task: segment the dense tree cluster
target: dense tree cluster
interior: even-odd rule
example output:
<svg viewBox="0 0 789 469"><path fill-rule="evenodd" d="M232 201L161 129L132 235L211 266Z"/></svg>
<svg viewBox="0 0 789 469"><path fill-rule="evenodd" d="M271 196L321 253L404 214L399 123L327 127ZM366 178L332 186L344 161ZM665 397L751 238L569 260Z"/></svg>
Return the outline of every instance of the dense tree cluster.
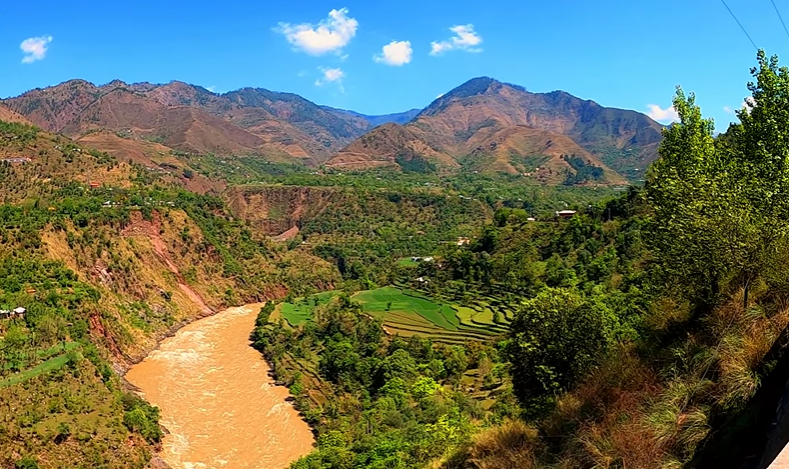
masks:
<svg viewBox="0 0 789 469"><path fill-rule="evenodd" d="M271 309L262 311L253 337L256 345L272 362L279 378L286 380L299 408L318 433L318 450L293 464L292 468L418 468L432 458L440 457L467 439L474 426L473 422L488 418L495 420L513 413L517 407L503 394L490 415L475 401L467 397L459 383L463 373L500 356L495 348L477 343L466 346L440 346L416 336L408 340L384 336L380 321L362 313L360 307L344 295L331 303L317 308L314 320L294 331L283 324L266 324Z"/></svg>

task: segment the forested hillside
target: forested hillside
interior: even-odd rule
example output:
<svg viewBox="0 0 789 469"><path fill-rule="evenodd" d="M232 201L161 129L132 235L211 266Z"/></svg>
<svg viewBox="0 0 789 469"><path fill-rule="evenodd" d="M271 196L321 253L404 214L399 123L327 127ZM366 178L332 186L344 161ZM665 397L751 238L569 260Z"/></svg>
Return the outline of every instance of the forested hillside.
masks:
<svg viewBox="0 0 789 469"><path fill-rule="evenodd" d="M296 298L262 309L254 339L296 397L297 404L319 435L315 453L293 464L294 468L386 467L463 469L744 467L760 455L767 437L759 422L775 403L754 401L764 382L770 382L783 351L789 318L785 264L789 258L786 130L789 126L789 71L760 51L750 90L753 105L738 112L739 122L715 138L712 121L704 118L694 98L679 89L673 103L681 121L665 130L659 158L652 166L643 189L634 188L620 198L592 205L568 220L535 221L525 209L500 206L469 243L442 245L429 260L399 263L393 289L380 289L348 295ZM421 318L409 313L407 304L433 302L444 317L416 309Z"/></svg>

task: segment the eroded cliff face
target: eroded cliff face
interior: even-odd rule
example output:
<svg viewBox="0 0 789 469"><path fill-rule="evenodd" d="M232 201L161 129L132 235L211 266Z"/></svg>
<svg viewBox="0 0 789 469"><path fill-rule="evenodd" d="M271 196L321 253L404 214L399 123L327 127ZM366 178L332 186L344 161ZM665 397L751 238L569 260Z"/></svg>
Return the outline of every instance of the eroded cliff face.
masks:
<svg viewBox="0 0 789 469"><path fill-rule="evenodd" d="M331 289L339 277L332 265L305 252L285 250L273 244L256 252L247 253L248 258L239 261L240 273L228 273L227 254L200 227L184 210L153 211L147 219L141 212L132 212L128 221L118 224L96 224L81 230L70 225L46 229L42 234L43 245L49 258L61 261L84 281L98 289L101 295L100 310L91 315L89 325L95 341L107 350L119 371L144 357L163 338L189 322L207 316L230 306L283 297L297 285L314 290Z"/></svg>
<svg viewBox="0 0 789 469"><path fill-rule="evenodd" d="M275 237L288 233L293 234L293 228L300 228L302 222L320 215L328 206L342 201L343 195L340 190L330 188L283 186L262 186L260 187L237 187L229 189L225 194L225 198L234 215L248 222L256 230L263 235Z"/></svg>

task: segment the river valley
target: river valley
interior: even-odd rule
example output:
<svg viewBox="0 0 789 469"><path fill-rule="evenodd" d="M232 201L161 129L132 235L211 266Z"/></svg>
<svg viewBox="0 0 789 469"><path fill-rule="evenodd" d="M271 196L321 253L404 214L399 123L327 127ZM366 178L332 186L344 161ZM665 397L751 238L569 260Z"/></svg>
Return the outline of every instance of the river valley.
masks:
<svg viewBox="0 0 789 469"><path fill-rule="evenodd" d="M310 429L287 400L288 392L285 387L276 386L268 374L269 366L258 352L248 344L260 303L225 310L215 315L195 322L179 330L175 336L167 339L143 361L133 367L126 375L128 381L139 388L147 400L161 409L161 423L170 432L164 438L161 456L173 469L285 469L289 463L310 452L314 440Z"/></svg>

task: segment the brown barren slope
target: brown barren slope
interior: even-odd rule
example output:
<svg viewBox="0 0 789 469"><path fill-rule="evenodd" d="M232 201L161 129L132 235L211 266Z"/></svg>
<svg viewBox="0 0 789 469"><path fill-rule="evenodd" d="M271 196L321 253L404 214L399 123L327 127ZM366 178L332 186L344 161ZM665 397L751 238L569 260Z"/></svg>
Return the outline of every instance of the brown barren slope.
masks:
<svg viewBox="0 0 789 469"><path fill-rule="evenodd" d="M25 124L28 125L33 125L28 119L5 106L0 103L0 121Z"/></svg>
<svg viewBox="0 0 789 469"><path fill-rule="evenodd" d="M472 167L482 170L504 172L512 174L524 173L541 182L556 184L563 182L567 174L575 174L576 171L563 156L574 156L583 160L585 164L602 168L604 176L599 182L605 184L625 184L626 180L601 162L598 158L584 149L570 138L566 136L524 126L512 126L499 131L482 141L468 156Z"/></svg>
<svg viewBox="0 0 789 469"><path fill-rule="evenodd" d="M114 131L106 131L92 132L87 134L77 139L77 142L96 149L102 151L106 152L122 161L126 161L131 160L136 163L149 167L154 167L164 160L175 164L179 164L178 160L174 157L170 156L172 149L161 144L142 140L135 140L118 136Z"/></svg>
<svg viewBox="0 0 789 469"><path fill-rule="evenodd" d="M72 80L56 86L32 90L20 96L4 101L9 107L45 130L64 133L75 138L93 130L123 131L126 136L138 139L151 139L177 149L193 152L213 152L223 154L260 154L273 159L286 160L292 158L321 162L329 158L331 154L371 128L371 124L363 118L350 113L319 106L297 95L250 88L220 95L201 87L175 81L162 85L146 83L129 84L116 80L100 87L83 80Z"/></svg>
<svg viewBox="0 0 789 469"><path fill-rule="evenodd" d="M106 129L125 131L134 136L141 138L153 139L170 147L187 151L206 152L233 152L248 153L264 143L260 138L224 120L194 108L185 106L167 107L133 92L118 88L98 99L84 110L79 117L71 121L63 130L65 134L77 136L91 130Z"/></svg>
<svg viewBox="0 0 789 469"><path fill-rule="evenodd" d="M354 169L364 169L379 166L399 167L395 160L400 152L407 150L445 167L454 168L460 166L451 156L434 148L410 128L390 123L381 126L358 139L327 162L327 166Z"/></svg>

